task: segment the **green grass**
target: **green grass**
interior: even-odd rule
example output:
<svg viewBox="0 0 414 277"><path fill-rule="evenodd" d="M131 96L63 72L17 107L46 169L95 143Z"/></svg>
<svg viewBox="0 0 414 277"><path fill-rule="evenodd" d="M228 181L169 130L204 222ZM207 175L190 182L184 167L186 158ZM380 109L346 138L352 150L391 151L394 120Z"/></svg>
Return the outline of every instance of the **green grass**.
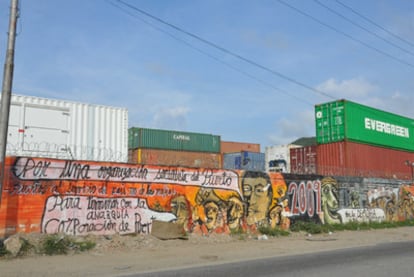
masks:
<svg viewBox="0 0 414 277"><path fill-rule="evenodd" d="M290 231L293 232L299 232L303 231L312 234L327 233L330 231L332 231L329 225L324 225L313 222L298 221L296 222L290 226Z"/></svg>
<svg viewBox="0 0 414 277"><path fill-rule="evenodd" d="M37 246L32 244L27 240L23 238L20 239L22 243L21 247L17 256L24 256L32 252L39 254L54 255L61 255L66 254L70 252L83 252L92 249L96 246L95 242L88 240L77 241L73 238L64 235L58 234L49 235ZM7 257L11 254L5 247L2 241L0 241L0 257Z"/></svg>
<svg viewBox="0 0 414 277"><path fill-rule="evenodd" d="M275 237L283 236L287 236L291 233L289 231L283 230L279 228L273 228L266 226L261 226L263 227L259 227L259 229L258 229L261 234L270 236Z"/></svg>
<svg viewBox="0 0 414 277"><path fill-rule="evenodd" d="M311 222L296 222L291 226L290 231L293 232L298 232L303 231L312 234L329 233L329 232L350 230L352 231L379 229L394 228L408 226L414 226L414 220L406 220L408 221L389 222L383 221L385 222L365 222L361 223L355 222L351 222L344 224L324 224L324 225Z"/></svg>
<svg viewBox="0 0 414 277"><path fill-rule="evenodd" d="M70 251L81 251L81 252L89 250L95 247L97 243L90 241L84 241L78 242L68 237L60 235L55 234L47 237L43 244L43 253L50 255L59 255L66 254Z"/></svg>
<svg viewBox="0 0 414 277"><path fill-rule="evenodd" d="M43 252L48 255L56 255L67 254L68 251L71 247L71 240L63 236L57 235L51 235L46 238L43 244Z"/></svg>
<svg viewBox="0 0 414 277"><path fill-rule="evenodd" d="M76 246L77 244L78 250L82 252L87 251L94 248L96 245L96 243L91 241L82 241L84 242L75 243Z"/></svg>

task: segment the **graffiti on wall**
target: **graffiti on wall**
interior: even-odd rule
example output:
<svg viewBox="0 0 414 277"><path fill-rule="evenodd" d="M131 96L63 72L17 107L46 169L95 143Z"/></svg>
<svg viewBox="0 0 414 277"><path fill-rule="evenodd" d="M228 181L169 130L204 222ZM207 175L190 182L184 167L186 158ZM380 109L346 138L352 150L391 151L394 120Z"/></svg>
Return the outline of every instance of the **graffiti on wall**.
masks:
<svg viewBox="0 0 414 277"><path fill-rule="evenodd" d="M207 235L213 233L229 234L239 232L256 232L262 227L289 229L291 225L299 221L311 221L321 224L341 224L349 222L396 221L414 218L414 188L410 186L369 183L359 179L351 183L328 176L308 175L295 175L272 172L240 171L204 168L195 168L68 160L26 157L7 157L5 177L0 212L0 234L5 235L20 232L67 233L72 235L105 234L151 234L153 220L180 224L186 232Z"/></svg>
<svg viewBox="0 0 414 277"><path fill-rule="evenodd" d="M397 211L397 216L398 220L401 220L414 219L414 187L412 186L403 186L400 191L399 198L399 199L395 208Z"/></svg>
<svg viewBox="0 0 414 277"><path fill-rule="evenodd" d="M330 177L306 175L306 179L300 179L299 175L295 175L283 174L288 186L288 192L290 216L291 221L310 221L322 224L344 224L350 222L357 222L359 223L366 222L399 221L414 218L414 189L410 186L389 186L381 184L376 185L366 184L362 181L354 186L352 186L348 183L340 183L337 179Z"/></svg>
<svg viewBox="0 0 414 277"><path fill-rule="evenodd" d="M203 168L204 169L111 163L49 159L28 157L8 158L9 170L7 183L4 187L0 218L0 228L3 233L40 231L46 233L54 233L61 232L73 235L127 233L150 233L153 220L172 222L183 225L185 231L203 234L216 233L230 233L234 231L256 231L259 226L268 226L288 228L289 224L285 195L287 186L279 173L268 174L263 172L238 171Z"/></svg>
<svg viewBox="0 0 414 277"><path fill-rule="evenodd" d="M50 234L57 233L64 233L74 235L99 234L110 234L117 233L121 234L136 233L149 234L151 229L152 220L171 221L175 216L171 213L161 213L149 209L145 199L135 198L101 198L89 196L64 196L54 195L47 198L41 222L41 232Z"/></svg>

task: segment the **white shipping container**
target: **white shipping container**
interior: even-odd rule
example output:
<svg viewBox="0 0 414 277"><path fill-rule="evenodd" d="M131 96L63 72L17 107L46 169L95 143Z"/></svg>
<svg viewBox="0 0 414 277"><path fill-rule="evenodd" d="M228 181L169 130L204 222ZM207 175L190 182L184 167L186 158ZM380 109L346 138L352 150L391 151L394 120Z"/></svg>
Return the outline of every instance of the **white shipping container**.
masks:
<svg viewBox="0 0 414 277"><path fill-rule="evenodd" d="M290 149L293 148L300 147L292 144L287 145L281 145L269 146L265 147L265 170L268 172L278 172L289 173L291 172L290 161Z"/></svg>
<svg viewBox="0 0 414 277"><path fill-rule="evenodd" d="M113 107L53 99L25 96L13 94L11 100L6 155L42 157L82 160L127 162L128 156L128 112L126 108Z"/></svg>

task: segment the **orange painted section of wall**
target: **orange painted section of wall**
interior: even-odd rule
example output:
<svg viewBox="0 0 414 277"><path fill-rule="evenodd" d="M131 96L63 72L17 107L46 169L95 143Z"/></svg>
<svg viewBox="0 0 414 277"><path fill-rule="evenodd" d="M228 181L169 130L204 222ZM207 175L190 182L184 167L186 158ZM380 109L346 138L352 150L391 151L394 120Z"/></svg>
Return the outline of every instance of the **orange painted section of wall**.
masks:
<svg viewBox="0 0 414 277"><path fill-rule="evenodd" d="M150 233L152 220L171 221L183 220L185 230L189 232L212 233L230 233L231 228L251 228L255 229L255 223L248 227L244 221L246 210L239 214L236 225L230 225L228 210L237 202L247 201L243 195L241 177L245 172L216 169L203 169L101 162L64 160L27 157L6 157L6 181L3 190L0 211L0 237L22 232L65 233L72 235ZM277 204L279 199L283 197L287 190L283 177L279 174L270 174L269 179L273 196L265 210ZM212 205L216 207L214 225L207 211ZM185 210L180 209L180 205L185 205Z"/></svg>
<svg viewBox="0 0 414 277"><path fill-rule="evenodd" d="M288 229L292 220L296 221L312 219L323 224L332 220L341 223L357 220L361 221L402 220L414 218L414 186L405 186L385 185L376 179L366 180L357 185L349 181L341 185L335 178L312 175L292 175L273 172L248 171L119 163L64 160L44 158L22 157L7 157L5 167L5 181L3 187L0 211L0 237L22 232L63 233L74 235L150 234L153 220L182 224L184 231L203 235L214 233L229 234L233 232L257 233L260 226ZM323 205L322 199L329 196L330 201L338 204L333 206ZM341 213L341 218L336 217L337 213Z"/></svg>

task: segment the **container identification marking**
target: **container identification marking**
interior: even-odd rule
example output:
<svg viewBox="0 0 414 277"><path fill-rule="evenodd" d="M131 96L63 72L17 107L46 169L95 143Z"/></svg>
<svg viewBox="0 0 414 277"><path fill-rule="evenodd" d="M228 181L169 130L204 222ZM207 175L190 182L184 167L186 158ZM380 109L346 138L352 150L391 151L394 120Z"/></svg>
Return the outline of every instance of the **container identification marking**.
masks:
<svg viewBox="0 0 414 277"><path fill-rule="evenodd" d="M393 124L380 121L369 118L365 117L367 118L364 118L365 125L365 129L373 130L379 132L393 135L408 138L410 137L409 133L409 129L405 127L396 125Z"/></svg>

